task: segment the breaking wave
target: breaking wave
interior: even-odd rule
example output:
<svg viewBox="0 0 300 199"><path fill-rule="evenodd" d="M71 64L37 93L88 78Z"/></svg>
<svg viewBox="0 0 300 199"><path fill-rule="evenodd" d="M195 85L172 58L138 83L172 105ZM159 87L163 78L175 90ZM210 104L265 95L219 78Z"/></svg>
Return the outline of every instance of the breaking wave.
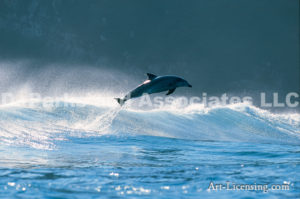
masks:
<svg viewBox="0 0 300 199"><path fill-rule="evenodd" d="M128 107L120 107L116 104L85 104L81 102L75 103L61 101L52 107L46 107L42 106L42 102L37 103L33 106L25 106L21 104L2 105L0 108L0 142L5 145L24 146L41 149L55 149L56 143L62 140L72 139L72 137L83 137L111 135L124 136L146 135L153 136L158 136L182 139L217 141L246 142L274 143L285 144L300 144L300 114L274 114L268 111L260 109L254 106L245 104L239 104L206 108L199 104L194 104L184 108L172 107L150 110L139 110Z"/></svg>

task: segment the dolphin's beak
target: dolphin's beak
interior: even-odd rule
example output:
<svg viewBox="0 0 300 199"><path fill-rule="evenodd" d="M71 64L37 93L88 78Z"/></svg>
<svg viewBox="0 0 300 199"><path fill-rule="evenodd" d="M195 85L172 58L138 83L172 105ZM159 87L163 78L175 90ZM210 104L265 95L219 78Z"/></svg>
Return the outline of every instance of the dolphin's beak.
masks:
<svg viewBox="0 0 300 199"><path fill-rule="evenodd" d="M190 84L188 84L188 87L192 87L192 85Z"/></svg>

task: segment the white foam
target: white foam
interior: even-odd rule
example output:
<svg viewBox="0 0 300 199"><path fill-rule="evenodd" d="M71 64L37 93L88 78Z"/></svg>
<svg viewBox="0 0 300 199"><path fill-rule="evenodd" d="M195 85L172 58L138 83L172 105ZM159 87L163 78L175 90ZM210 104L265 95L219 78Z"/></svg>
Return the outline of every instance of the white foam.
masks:
<svg viewBox="0 0 300 199"><path fill-rule="evenodd" d="M100 136L122 132L134 134L193 139L216 139L215 135L220 137L217 139L232 140L241 139L246 141L253 139L247 135L258 135L267 138L289 139L288 135L299 135L300 131L300 115L295 113L291 114L275 114L270 112L245 103L223 106L219 105L214 107L208 108L201 104L193 104L186 107L179 107L175 105L171 105L167 107L148 110L140 110L128 105L121 107L113 100L112 96L107 95L105 101L100 94L95 96L91 94L81 98L72 97L65 101L59 101L58 106L44 107L42 101L37 102L32 106L23 105L25 101L0 107L0 136L3 143L10 145L24 145L40 149L55 149L54 141L65 140L69 136L73 137ZM293 140L292 136L289 140Z"/></svg>

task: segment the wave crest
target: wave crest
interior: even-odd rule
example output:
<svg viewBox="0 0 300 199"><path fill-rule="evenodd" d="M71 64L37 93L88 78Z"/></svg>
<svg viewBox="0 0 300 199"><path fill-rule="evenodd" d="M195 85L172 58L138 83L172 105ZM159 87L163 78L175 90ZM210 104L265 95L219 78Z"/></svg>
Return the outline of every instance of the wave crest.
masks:
<svg viewBox="0 0 300 199"><path fill-rule="evenodd" d="M200 104L194 104L184 108L180 108L172 106L166 108L143 111L127 107L121 107L106 104L96 105L77 103L64 102L62 101L54 107L44 108L40 102L31 107L16 104L8 106L2 106L0 109L0 134L1 142L8 145L15 145L28 146L40 149L52 149L56 147L55 143L63 140L72 139L72 137L81 137L111 135L140 135L161 136L173 138L185 139L219 141L234 141L291 144L300 144L300 115L295 113L293 114L275 114L248 104L239 104L224 106L218 106L211 108L206 108Z"/></svg>

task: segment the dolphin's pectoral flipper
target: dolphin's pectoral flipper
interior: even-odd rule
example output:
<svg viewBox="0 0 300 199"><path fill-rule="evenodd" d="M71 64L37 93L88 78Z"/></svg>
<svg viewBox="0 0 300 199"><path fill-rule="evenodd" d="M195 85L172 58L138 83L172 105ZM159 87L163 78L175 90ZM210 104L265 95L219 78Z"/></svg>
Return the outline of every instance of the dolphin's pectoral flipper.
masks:
<svg viewBox="0 0 300 199"><path fill-rule="evenodd" d="M175 90L176 88L172 89L170 89L166 95L168 95L172 94Z"/></svg>
<svg viewBox="0 0 300 199"><path fill-rule="evenodd" d="M155 79L157 76L153 74L149 73L147 73L148 79L151 80Z"/></svg>
<svg viewBox="0 0 300 199"><path fill-rule="evenodd" d="M113 98L116 99L118 103L122 106L126 101L126 99L117 98Z"/></svg>

